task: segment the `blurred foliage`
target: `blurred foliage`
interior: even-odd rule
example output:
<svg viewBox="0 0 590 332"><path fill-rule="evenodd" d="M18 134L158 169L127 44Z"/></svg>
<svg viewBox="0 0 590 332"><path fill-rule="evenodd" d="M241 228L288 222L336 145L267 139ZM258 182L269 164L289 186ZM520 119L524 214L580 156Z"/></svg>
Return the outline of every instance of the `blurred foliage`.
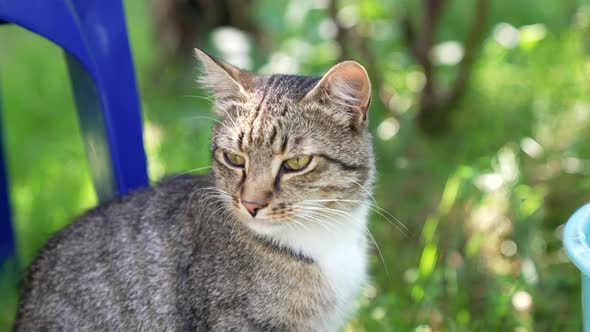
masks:
<svg viewBox="0 0 590 332"><path fill-rule="evenodd" d="M419 95L424 85L424 74L404 42L400 22L405 15L417 20L422 14L421 2L406 0L343 0L331 13L329 1L295 0L291 1L257 0L251 13L262 36L253 36L229 27L215 29L202 47L228 61L253 70L321 75L342 56L343 43L359 43L366 49L352 47L348 55L364 63L383 81L373 94L380 96L371 111L370 125L375 135L379 174L375 194L378 205L372 217L371 230L378 246L372 258L372 281L360 300L360 310L345 330L349 331L581 331L580 279L578 272L568 261L561 247L562 226L572 212L588 200L590 189L590 52L590 6L576 0L492 1L484 27L484 35L464 98L444 116L448 125L436 138L426 134L416 125ZM0 30L0 69L4 121L20 266L27 266L47 237L96 202L85 159L62 52L47 41L15 26L3 26ZM160 63L150 31L150 10L146 3L126 1L128 25L141 93L150 176L155 181L165 174L191 171L209 165L208 142L213 118L208 97L194 83L195 70ZM443 83L452 81L471 17L473 1L449 0L440 20L432 55L437 60L435 69ZM16 276L8 271L0 275L0 331L11 326L17 301ZM352 31L344 41L337 38L339 25Z"/></svg>

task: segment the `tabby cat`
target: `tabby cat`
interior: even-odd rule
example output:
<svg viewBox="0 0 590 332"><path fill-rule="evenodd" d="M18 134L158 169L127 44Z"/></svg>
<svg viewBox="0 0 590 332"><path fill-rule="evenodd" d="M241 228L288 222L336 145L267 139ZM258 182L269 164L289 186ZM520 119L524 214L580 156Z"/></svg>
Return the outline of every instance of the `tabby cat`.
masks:
<svg viewBox="0 0 590 332"><path fill-rule="evenodd" d="M367 71L355 61L340 62L321 78L290 75L257 75L224 63L197 49L197 56L205 69L200 81L212 91L215 99L214 110L222 117L214 128L211 144L213 164L211 174L173 177L159 184L98 206L52 237L38 255L26 276L16 324L16 331L339 331L354 309L356 297L367 278L367 240L365 236L368 201L375 171L371 140L366 122L371 90Z"/></svg>

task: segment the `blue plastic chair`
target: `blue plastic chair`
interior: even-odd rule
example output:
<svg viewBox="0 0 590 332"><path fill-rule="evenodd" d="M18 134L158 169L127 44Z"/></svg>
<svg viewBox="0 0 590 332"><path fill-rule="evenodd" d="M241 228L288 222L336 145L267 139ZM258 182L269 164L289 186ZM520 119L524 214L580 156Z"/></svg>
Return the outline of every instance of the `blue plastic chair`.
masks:
<svg viewBox="0 0 590 332"><path fill-rule="evenodd" d="M568 221L565 227L563 238L564 247L568 256L577 267L581 270L582 286L582 299L584 326L584 332L590 332L590 203L588 203L573 214Z"/></svg>
<svg viewBox="0 0 590 332"><path fill-rule="evenodd" d="M148 184L146 161L142 138L142 123L133 65L127 35L123 6L120 0L0 0L0 21L17 24L52 41L63 48L70 76L87 155L96 192L100 201L131 192ZM15 255L15 241L10 219L7 173L2 158L3 154L0 139L0 262Z"/></svg>

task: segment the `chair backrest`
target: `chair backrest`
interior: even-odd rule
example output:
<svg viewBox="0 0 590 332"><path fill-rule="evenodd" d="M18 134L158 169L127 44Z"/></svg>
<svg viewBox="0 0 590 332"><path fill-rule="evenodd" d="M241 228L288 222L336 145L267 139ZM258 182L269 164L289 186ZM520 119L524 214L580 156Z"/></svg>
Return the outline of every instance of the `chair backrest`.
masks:
<svg viewBox="0 0 590 332"><path fill-rule="evenodd" d="M70 75L88 159L94 184L100 201L104 201L148 185L147 167L142 137L142 125L139 100L121 0L0 0L0 21L17 24L52 41L63 48ZM0 172L0 187L4 188L4 197L0 188L0 259L14 253L14 241L10 224L8 208L7 182Z"/></svg>

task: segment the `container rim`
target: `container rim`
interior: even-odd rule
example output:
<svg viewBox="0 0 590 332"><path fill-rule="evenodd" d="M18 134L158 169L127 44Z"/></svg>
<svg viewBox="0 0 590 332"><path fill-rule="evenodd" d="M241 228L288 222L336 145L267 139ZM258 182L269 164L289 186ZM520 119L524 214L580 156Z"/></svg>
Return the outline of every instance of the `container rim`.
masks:
<svg viewBox="0 0 590 332"><path fill-rule="evenodd" d="M566 253L570 259L582 272L582 273L590 278L590 203L587 203L573 214L566 223L563 236L563 244Z"/></svg>

